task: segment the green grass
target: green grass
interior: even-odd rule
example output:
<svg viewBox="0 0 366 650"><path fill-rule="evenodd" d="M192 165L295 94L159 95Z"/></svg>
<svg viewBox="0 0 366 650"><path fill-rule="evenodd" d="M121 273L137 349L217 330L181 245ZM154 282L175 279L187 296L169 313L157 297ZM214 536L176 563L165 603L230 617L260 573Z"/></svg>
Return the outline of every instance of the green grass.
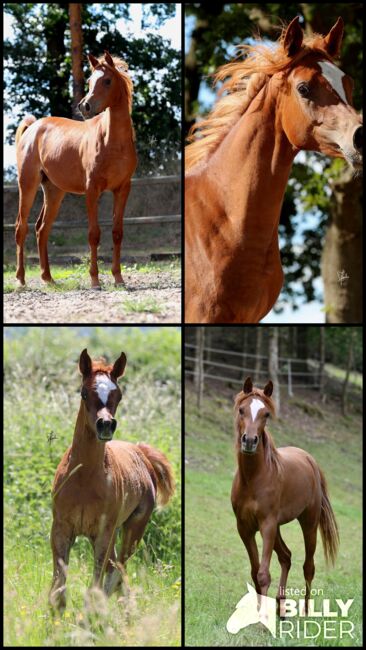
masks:
<svg viewBox="0 0 366 650"><path fill-rule="evenodd" d="M89 263L88 258L84 258L80 264L75 264L66 266L56 265L51 265L51 272L52 276L55 281L55 285L48 285L40 282L40 270L38 265L28 265L26 269L26 282L34 281L38 281L43 290L51 292L65 292L80 289L90 289ZM134 263L127 265L122 265L122 274L137 273L142 275L153 274L164 272L168 272L177 280L180 276L180 270L181 264L178 258L166 261ZM3 289L4 293L11 293L19 290L15 277L15 265L5 265L3 273ZM101 261L98 263L99 273L107 276L101 279L101 284L110 290L120 291L123 287L114 287L113 282L114 282L109 265ZM22 291L28 291L27 285Z"/></svg>
<svg viewBox="0 0 366 650"><path fill-rule="evenodd" d="M315 407L313 395L308 393L297 404L294 400L290 406L290 415L270 422L269 428L278 446L292 445L304 448L313 455L326 474L332 503L340 530L340 552L334 569L326 570L319 534L315 562L316 570L312 588L324 590L324 598L329 598L334 605L335 598L354 598L350 617L355 626L354 639L345 638L326 639L322 633L317 639L273 638L263 625L251 625L234 636L226 632L226 623L240 598L247 592L246 583L251 581L249 559L236 529L236 520L231 508L230 493L235 467L232 401L208 389L200 414L197 409L195 396L189 386L186 393L185 492L185 637L187 646L304 646L308 645L331 646L361 646L361 554L361 434L362 426L360 416L354 415L343 418L332 403L322 407L324 417L320 417L316 409L303 409L306 400ZM287 587L303 589L304 585L302 566L304 559L304 544L300 525L295 521L281 527L281 534L292 552L292 564ZM268 595L274 597L277 589L280 571L275 553L270 566L272 582ZM261 552L261 537L257 535L258 546Z"/></svg>
<svg viewBox="0 0 366 650"><path fill-rule="evenodd" d="M6 327L4 353L5 379L4 489L5 502L5 582L4 586L5 606L4 631L6 646L133 646L180 645L180 558L181 554L180 463L181 434L180 429L180 331L176 328L91 327ZM52 559L49 541L51 522L51 486L57 465L72 439L80 398L80 379L77 368L77 361L81 351L86 345L91 356L105 354L113 361L124 349L128 359L125 375L121 382L123 398L117 414L118 426L115 437L134 442L145 441L164 452L172 463L177 483L176 493L166 508L155 510L136 553L127 564L130 593L119 598L115 594L107 602L99 592L94 595L96 605L91 602L88 590L93 574L92 550L86 538L78 538L71 552L67 585L68 601L64 618L54 620L50 617L47 600L52 574Z"/></svg>

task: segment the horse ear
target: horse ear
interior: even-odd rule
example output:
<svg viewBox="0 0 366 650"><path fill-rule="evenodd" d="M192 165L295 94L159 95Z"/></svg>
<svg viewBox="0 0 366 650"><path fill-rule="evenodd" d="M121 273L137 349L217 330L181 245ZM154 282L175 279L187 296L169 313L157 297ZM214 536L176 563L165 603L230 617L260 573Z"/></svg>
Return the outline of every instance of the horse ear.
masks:
<svg viewBox="0 0 366 650"><path fill-rule="evenodd" d="M92 362L90 356L89 357L86 347L82 352L80 356L79 363L79 368L80 372L84 377L88 377L91 374L92 370Z"/></svg>
<svg viewBox="0 0 366 650"><path fill-rule="evenodd" d="M329 55L333 58L337 57L339 55L342 43L344 27L343 18L339 17L336 23L331 29L328 34L324 39L325 49Z"/></svg>
<svg viewBox="0 0 366 650"><path fill-rule="evenodd" d="M273 383L270 379L265 386L263 390L264 396L265 394L268 398L269 397L272 395L273 389Z"/></svg>
<svg viewBox="0 0 366 650"><path fill-rule="evenodd" d="M249 394L252 392L253 388L252 380L251 377L247 377L244 382L243 389L244 394Z"/></svg>
<svg viewBox="0 0 366 650"><path fill-rule="evenodd" d="M88 54L88 59L91 66L93 68L97 67L99 64L99 63L98 59L91 54Z"/></svg>
<svg viewBox="0 0 366 650"><path fill-rule="evenodd" d="M116 361L110 374L116 380L123 375L125 368L127 360L126 356L124 352L122 352L120 356Z"/></svg>
<svg viewBox="0 0 366 650"><path fill-rule="evenodd" d="M114 63L112 58L108 51L104 51L105 62L114 67Z"/></svg>
<svg viewBox="0 0 366 650"><path fill-rule="evenodd" d="M291 57L297 54L301 47L303 39L303 32L299 24L299 16L296 16L290 23L287 28L283 42L283 47L287 56Z"/></svg>

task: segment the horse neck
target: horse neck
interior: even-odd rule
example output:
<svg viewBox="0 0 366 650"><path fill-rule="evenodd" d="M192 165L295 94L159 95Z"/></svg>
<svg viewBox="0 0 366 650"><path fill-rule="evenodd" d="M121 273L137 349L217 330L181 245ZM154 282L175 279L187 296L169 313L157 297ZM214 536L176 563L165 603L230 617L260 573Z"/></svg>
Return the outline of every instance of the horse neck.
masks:
<svg viewBox="0 0 366 650"><path fill-rule="evenodd" d="M242 482L246 484L250 482L254 478L259 475L263 468L267 474L268 470L265 461L263 443L260 439L256 453L252 455L247 454L243 453L238 450L237 455L238 465L240 477Z"/></svg>
<svg viewBox="0 0 366 650"><path fill-rule="evenodd" d="M265 239L272 242L274 235L277 242L277 229L282 202L295 153L282 128L278 113L280 105L270 87L262 89L236 124L231 129L209 161L205 169L213 194L213 202L230 221L234 230L239 236L244 234L253 238L252 246L258 246L262 252Z"/></svg>
<svg viewBox="0 0 366 650"><path fill-rule="evenodd" d="M84 469L94 470L104 466L105 450L105 443L98 441L95 433L88 426L84 403L81 402L76 422L71 450L72 465L82 463Z"/></svg>
<svg viewBox="0 0 366 650"><path fill-rule="evenodd" d="M105 138L105 142L112 145L116 143L133 138L132 122L127 103L126 101L125 101L108 108L102 113L102 121Z"/></svg>

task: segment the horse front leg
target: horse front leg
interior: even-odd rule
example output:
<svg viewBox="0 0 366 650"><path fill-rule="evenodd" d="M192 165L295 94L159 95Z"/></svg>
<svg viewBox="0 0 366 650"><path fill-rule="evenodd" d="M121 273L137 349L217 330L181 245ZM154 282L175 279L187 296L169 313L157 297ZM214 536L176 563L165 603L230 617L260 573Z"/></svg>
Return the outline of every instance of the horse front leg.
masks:
<svg viewBox="0 0 366 650"><path fill-rule="evenodd" d="M99 192L88 188L86 195L86 201L89 225L88 238L90 250L90 267L89 271L91 278L91 287L94 289L100 289L100 286L98 274L97 251L100 240L100 229L98 223L98 204Z"/></svg>
<svg viewBox="0 0 366 650"><path fill-rule="evenodd" d="M277 522L274 520L269 520L267 519L260 523L260 530L263 540L262 556L257 576L261 595L266 597L271 582L271 578L269 568L276 537L277 533Z"/></svg>
<svg viewBox="0 0 366 650"><path fill-rule="evenodd" d="M123 218L126 204L130 190L131 183L130 182L114 191L113 229L112 231L113 241L113 249L112 272L116 286L123 284L123 278L122 278L120 262L121 256L121 248L123 237Z"/></svg>
<svg viewBox="0 0 366 650"><path fill-rule="evenodd" d="M65 587L70 550L74 541L74 536L71 528L63 523L54 521L52 525L51 534L51 545L53 557L53 578L49 595L49 603L52 609L59 610L62 614L66 606L66 587Z"/></svg>
<svg viewBox="0 0 366 650"><path fill-rule="evenodd" d="M279 616L283 615L281 604L286 595L285 595L288 573L291 566L291 552L286 545L281 536L279 526L277 530L277 535L275 540L274 549L277 554L278 558L281 568L281 573L279 586L276 599L277 601L277 612Z"/></svg>
<svg viewBox="0 0 366 650"><path fill-rule="evenodd" d="M251 566L251 576L256 589L257 593L260 594L260 588L257 576L259 568L259 557L257 544L255 538L255 534L248 534L247 526L238 519L237 520L237 526L239 534L247 550Z"/></svg>

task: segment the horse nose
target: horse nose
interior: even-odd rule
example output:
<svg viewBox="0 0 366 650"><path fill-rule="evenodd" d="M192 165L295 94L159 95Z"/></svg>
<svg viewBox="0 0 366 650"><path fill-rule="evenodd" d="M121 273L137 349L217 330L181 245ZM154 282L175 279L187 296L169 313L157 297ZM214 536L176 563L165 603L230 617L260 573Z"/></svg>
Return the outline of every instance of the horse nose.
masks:
<svg viewBox="0 0 366 650"><path fill-rule="evenodd" d="M362 125L355 130L353 137L353 141L354 147L357 151L362 152L362 143L363 129Z"/></svg>
<svg viewBox="0 0 366 650"><path fill-rule="evenodd" d="M113 418L107 418L99 417L96 422L96 428L98 436L102 439L111 439L116 429L117 421Z"/></svg>

